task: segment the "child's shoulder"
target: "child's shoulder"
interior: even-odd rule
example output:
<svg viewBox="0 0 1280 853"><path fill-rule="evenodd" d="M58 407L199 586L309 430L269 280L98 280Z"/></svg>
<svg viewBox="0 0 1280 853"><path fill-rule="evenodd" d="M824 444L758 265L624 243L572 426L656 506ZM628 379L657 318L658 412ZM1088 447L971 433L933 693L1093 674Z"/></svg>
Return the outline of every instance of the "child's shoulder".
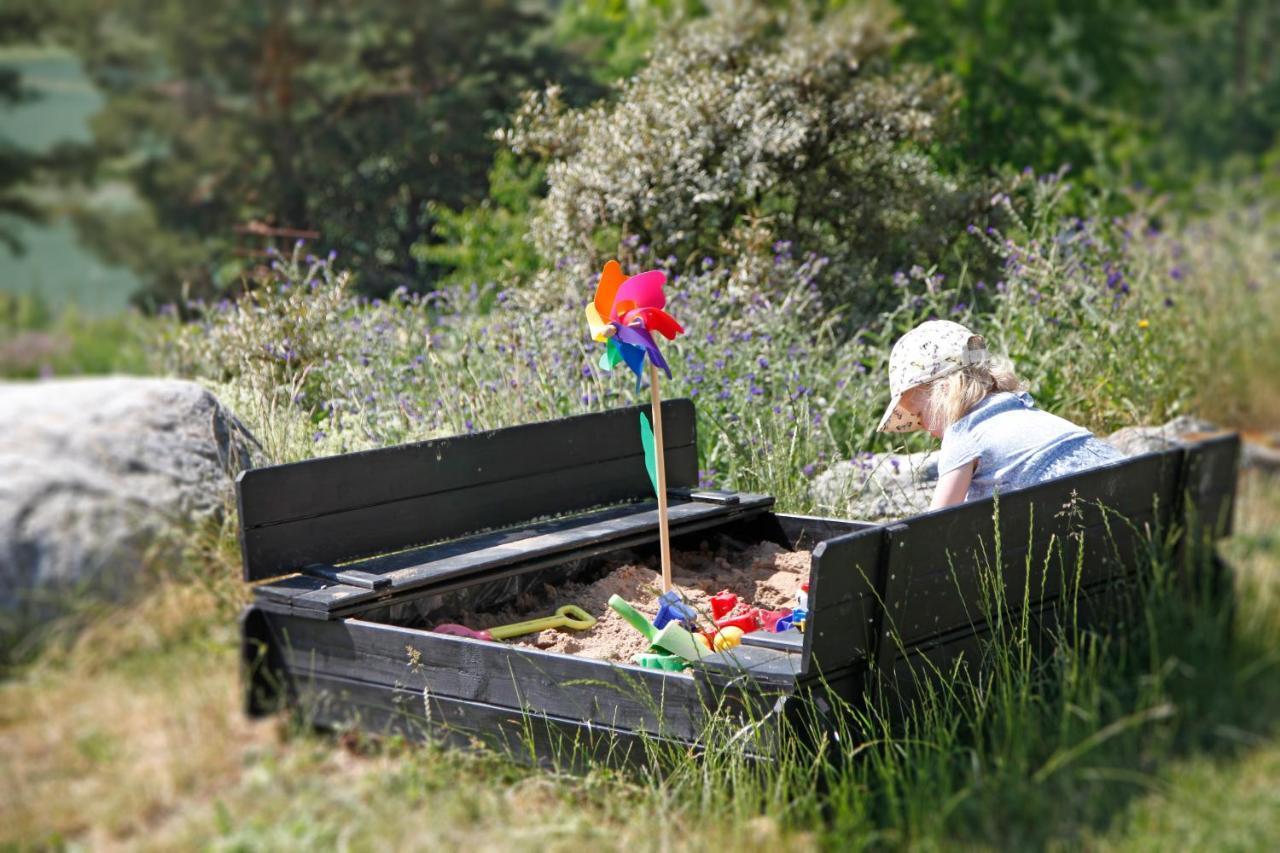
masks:
<svg viewBox="0 0 1280 853"><path fill-rule="evenodd" d="M986 425L990 425L998 416L1013 412L1042 412L1035 405L1034 401L1027 392L995 392L982 399L952 425L952 428L959 428L961 432L971 431Z"/></svg>

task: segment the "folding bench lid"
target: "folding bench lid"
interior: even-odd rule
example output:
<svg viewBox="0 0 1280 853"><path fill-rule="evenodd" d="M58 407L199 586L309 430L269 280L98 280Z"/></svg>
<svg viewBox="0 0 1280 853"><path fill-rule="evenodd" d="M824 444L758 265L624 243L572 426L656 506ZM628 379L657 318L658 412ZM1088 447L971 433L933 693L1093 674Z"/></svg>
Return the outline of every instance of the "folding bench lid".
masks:
<svg viewBox="0 0 1280 853"><path fill-rule="evenodd" d="M657 540L658 519L640 438L639 415L649 407L630 408L246 471L236 480L246 581L256 581L303 573L257 588L258 598L327 616L388 597L530 567ZM664 442L672 534L688 532L747 513L762 512L772 504L771 497L699 490L695 414L692 401L682 399L663 402Z"/></svg>

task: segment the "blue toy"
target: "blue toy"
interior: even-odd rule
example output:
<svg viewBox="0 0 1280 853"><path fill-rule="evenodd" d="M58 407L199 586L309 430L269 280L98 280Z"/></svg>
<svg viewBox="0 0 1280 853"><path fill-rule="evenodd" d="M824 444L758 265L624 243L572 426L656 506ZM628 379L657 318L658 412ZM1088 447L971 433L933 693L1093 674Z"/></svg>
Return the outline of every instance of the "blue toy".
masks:
<svg viewBox="0 0 1280 853"><path fill-rule="evenodd" d="M661 595L658 599L660 608L653 622L654 626L659 629L664 628L670 621L678 621L691 631L696 628L697 612L681 599L678 592L671 590Z"/></svg>

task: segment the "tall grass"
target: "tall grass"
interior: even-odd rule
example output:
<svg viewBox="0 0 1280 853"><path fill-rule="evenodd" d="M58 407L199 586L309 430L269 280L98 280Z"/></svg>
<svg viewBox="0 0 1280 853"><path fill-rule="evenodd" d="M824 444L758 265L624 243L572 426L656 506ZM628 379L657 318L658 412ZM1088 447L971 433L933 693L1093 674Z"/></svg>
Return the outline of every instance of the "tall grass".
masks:
<svg viewBox="0 0 1280 853"><path fill-rule="evenodd" d="M1191 223L1165 221L1154 203L1123 219L1063 219L1056 214L1067 188L1059 175L1026 179L1016 197L996 196L1010 227L973 235L1001 260L1002 278L982 282L963 268L951 275L915 267L884 285L900 290L897 309L860 319L822 301L813 284L826 259L811 254L796 258L784 242L753 266L680 268L673 257L652 262L669 271L671 310L689 332L666 348L675 371L662 393L696 400L705 481L773 493L791 508L809 509L808 481L832 461L883 447L924 448L928 440L873 432L887 398L887 358L893 339L925 318L950 317L968 323L1012 359L1044 407L1103 432L1135 423L1160 423L1177 414L1195 413L1227 425L1261 422L1279 413L1274 377L1280 372L1280 288L1270 250L1280 235L1280 212L1274 199L1232 198ZM237 301L191 305L196 322L172 322L156 350L158 369L213 382L279 461L492 428L646 401L626 375L601 372L580 311L595 282L580 282L580 298L559 302L513 290L498 294L492 311L481 311L478 290L459 289L369 301L349 292L349 278L332 260L301 255L277 258L272 278Z"/></svg>
<svg viewBox="0 0 1280 853"><path fill-rule="evenodd" d="M790 849L808 846L1068 845L1126 828L1175 785L1164 769L1207 753L1225 762L1274 742L1280 711L1280 599L1276 485L1251 480L1239 535L1228 544L1235 598L1178 579L1209 576L1203 553L1189 573L1158 540L1144 556L1149 580L1138 592L1138 621L1113 634L1058 629L1051 656L1038 657L1025 602L1004 602L995 583L981 606L1000 621L969 665L926 681L914 714L897 721L873 697L823 718L837 737L786 740L780 762L749 762L742 746L771 732L716 718L701 759L665 752L662 772L627 777L596 767L582 776L544 776L497 760L384 741L370 746L248 726L237 703L235 612L245 593L237 578L234 526L208 532L183 565L129 609L114 608L5 682L0 702L1 840L148 840L165 847L221 841L246 846L466 844L479 847L567 847L590 843L651 849ZM1032 178L1012 201L1007 232L978 234L1005 262L1003 278L979 282L966 271L906 270L887 285L902 290L897 310L862 319L821 301L809 285L822 257L795 257L781 244L748 277L670 264L672 311L690 331L667 349L676 371L663 394L692 396L698 404L703 478L709 483L770 492L790 511L812 509L807 481L831 461L900 440L871 432L887 398L885 361L893 338L930 315L965 319L1013 358L1045 405L1101 430L1191 411L1231 424L1276 417L1277 302L1275 200L1234 200L1192 223L1174 223L1150 207L1126 220L1063 221L1053 212L1062 181ZM353 295L336 263L299 253L278 259L273 278L235 302L190 306L193 323L162 318L163 336L150 345L160 370L212 383L278 462L641 402L626 375L601 374L581 320L581 300L534 312L517 291L501 295L487 314L467 289L369 302ZM1022 570L1037 577L1048 559L1070 560L1070 549L1030 559Z"/></svg>
<svg viewBox="0 0 1280 853"><path fill-rule="evenodd" d="M661 850L675 838L692 850L716 847L718 833L742 833L744 827L765 826L766 845L742 838L734 843L751 850L780 845L849 847L985 844L1022 848L1070 844L1106 831L1132 801L1163 790L1162 765L1204 750L1230 757L1252 738L1273 738L1280 689L1255 690L1279 671L1280 601L1270 574L1225 570L1214 551L1188 540L1184 528L1110 537L1113 556L1139 568L1129 587L1108 598L1109 618L1085 630L1077 618L1081 609L1098 606L1081 586L1085 551L1074 538L1053 539L1021 560L1023 598L1007 599L1000 538L978 543L980 591L973 618L988 627L972 655L943 672L921 658L906 671L871 672L867 688L852 700L817 688L812 697L769 709L767 702L744 719L726 706L708 716L697 752L655 736L637 745L619 741L590 749L575 736L556 736L536 713L526 717L519 751L535 755L550 772L579 774L556 783L580 791L602 785L625 798L624 820L660 823L638 846ZM617 776L593 769L595 755L628 751L647 759L640 770ZM399 723L424 733L434 721L412 710ZM1250 482L1249 489L1270 489L1273 514L1280 503L1275 483ZM904 713L891 697L898 688L916 695ZM1031 605L1042 594L1057 600L1048 614ZM1054 564L1061 588L1042 588ZM1128 522L1110 513L1106 521L1117 534ZM1136 543L1132 552L1120 551L1119 541Z"/></svg>

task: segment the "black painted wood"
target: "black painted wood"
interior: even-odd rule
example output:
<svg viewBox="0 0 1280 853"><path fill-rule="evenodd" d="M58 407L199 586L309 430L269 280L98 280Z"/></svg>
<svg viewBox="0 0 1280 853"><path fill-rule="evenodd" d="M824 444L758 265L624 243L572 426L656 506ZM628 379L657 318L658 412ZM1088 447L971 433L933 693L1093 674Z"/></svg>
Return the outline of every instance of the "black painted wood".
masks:
<svg viewBox="0 0 1280 853"><path fill-rule="evenodd" d="M879 625L883 590L883 550L885 546L885 527L869 527L819 543L813 552L809 594L810 611L804 636L804 663L806 675L821 673L830 678L841 669L866 660L874 647Z"/></svg>
<svg viewBox="0 0 1280 853"><path fill-rule="evenodd" d="M258 597L286 603L292 611L313 613L320 618L349 615L386 600L409 601L416 595L434 594L478 582L658 541L659 533L656 503L646 503L624 508L615 508L580 518L564 519L512 530L502 531L354 563L347 567L392 580L389 589L372 590L341 584L308 584L289 578L257 587ZM668 506L669 528L675 537L766 512L774 500L767 496L743 494L737 504L688 502Z"/></svg>
<svg viewBox="0 0 1280 853"><path fill-rule="evenodd" d="M652 494L639 437L638 413L648 407L629 408L494 431L244 471L236 480L246 581L261 580L293 572L310 563L336 563L522 522L542 516L565 514L603 505L642 499ZM696 419L690 400L670 400L663 403L667 482L671 488L697 487Z"/></svg>
<svg viewBox="0 0 1280 853"><path fill-rule="evenodd" d="M1233 528L1235 489L1241 449L1239 434L1231 433L1198 442L1187 447L1184 474L1184 508L1191 538L1198 540L1204 538L1211 540L1230 534Z"/></svg>
<svg viewBox="0 0 1280 853"><path fill-rule="evenodd" d="M790 547L797 550L804 549L812 550L821 542L863 530L880 526L876 523L833 519L800 515L778 513L775 517L782 530L786 541Z"/></svg>
<svg viewBox="0 0 1280 853"><path fill-rule="evenodd" d="M885 619L880 632L879 664L886 669L892 657L922 641L960 629L979 630L993 607L1018 607L1026 596L1033 604L1059 596L1079 565L1086 585L1125 573L1140 557L1148 531L1169 530L1182 462L1181 450L1174 449L1056 480L994 500L988 499L921 515L890 528L886 535Z"/></svg>
<svg viewBox="0 0 1280 853"><path fill-rule="evenodd" d="M899 719L916 709L924 696L931 691L945 702L957 700L956 684L961 679L979 677L983 643L988 639L985 632L966 630L926 641L911 647L908 654L887 659L887 665L879 668L875 682L877 689L874 700L878 712L892 719Z"/></svg>
<svg viewBox="0 0 1280 853"><path fill-rule="evenodd" d="M778 633L761 630L746 634L742 637L741 644L746 646L766 648L801 655L804 651L805 636L797 628Z"/></svg>
<svg viewBox="0 0 1280 853"><path fill-rule="evenodd" d="M990 649L998 641L1013 649L1029 643L1034 656L1028 664L1038 666L1064 641L1078 643L1077 635L1085 631L1107 636L1125 636L1141 618L1141 581L1134 573L1085 587L1073 588L1070 594L1030 608L1026 614L1016 613L998 624L981 623L915 643L896 655L883 657L874 681L877 688L874 705L891 719L899 719L913 712L927 693L936 701L955 702L970 696L967 686L990 677L997 663Z"/></svg>
<svg viewBox="0 0 1280 853"><path fill-rule="evenodd" d="M694 544L710 530L746 544L769 540L787 547L813 547L809 631L803 636L756 637L679 675L419 631L346 616L528 572L656 541L656 519L638 521L653 505L632 504L386 555L403 531L395 521L364 537L375 556L334 569L390 587L374 590L298 575L258 587L258 604L242 619L243 663L251 712L267 712L272 687L309 707L318 722L336 726L365 711L387 725L404 725L417 705L421 731L439 731L463 744L478 736L510 750L533 744L536 757L617 754L621 742L626 756L652 757L655 742L674 750L696 749L708 708L721 707L776 738L778 710L824 703L823 695L861 703L872 675L879 701L902 711L917 701L929 678L944 691L963 666L980 667L992 633L1021 629L1019 620L1028 619L1036 650L1046 654L1062 631L1123 630L1139 596L1147 530L1164 530L1181 517L1180 495L1215 517L1203 530L1209 538L1229 530L1239 439L1229 436L1161 454L1152 454L1003 496L998 503L985 500L885 525L772 514L767 497L751 496L710 504L673 503L673 540ZM381 494L388 499L343 507L332 515L398 513L438 494L403 489L403 478ZM318 504L299 499L256 529L314 530L321 516L288 516ZM979 566L992 569L1009 609L995 614L983 600ZM498 487L491 468L475 472L477 489ZM643 465L632 458L633 472L643 479Z"/></svg>
<svg viewBox="0 0 1280 853"><path fill-rule="evenodd" d="M552 714L533 714L514 709L324 674L311 679L291 681L293 703L306 721L323 728L355 728L376 734L396 734L415 741L431 740L462 749L487 748L518 761L566 772L582 772L595 765L661 767L701 748L696 743L558 717ZM761 757L748 752L748 757L757 760Z"/></svg>
<svg viewBox="0 0 1280 853"><path fill-rule="evenodd" d="M781 650L747 645L740 645L734 648L701 659L696 666L722 676L748 679L774 686L781 685L790 688L800 674L801 656L790 649Z"/></svg>
<svg viewBox="0 0 1280 853"><path fill-rule="evenodd" d="M599 661L509 645L351 619L327 621L264 613L261 630L265 630L281 665L297 680L329 675L510 708L668 736L693 738L702 722L702 699L692 676Z"/></svg>

